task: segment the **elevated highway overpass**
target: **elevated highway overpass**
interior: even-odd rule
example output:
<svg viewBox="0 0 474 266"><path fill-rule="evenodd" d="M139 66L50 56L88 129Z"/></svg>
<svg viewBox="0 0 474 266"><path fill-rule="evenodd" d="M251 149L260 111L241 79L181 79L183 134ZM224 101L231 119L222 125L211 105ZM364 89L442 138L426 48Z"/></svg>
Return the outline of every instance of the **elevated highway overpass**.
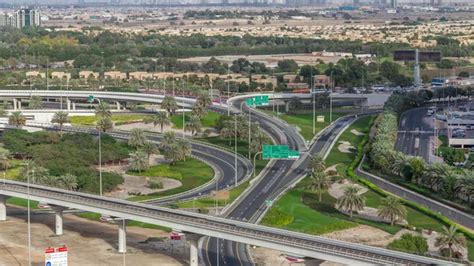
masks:
<svg viewBox="0 0 474 266"><path fill-rule="evenodd" d="M348 264L438 264L447 265L452 263L446 261L357 244L344 242L290 231L267 227L228 219L154 206L76 192L36 185L29 185L25 183L2 179L0 183L0 210L0 219L6 219L6 208L5 203L6 197L18 197L47 203L57 207L52 209L70 208L109 215L123 219L139 221L171 228L185 232L219 238L279 250L283 252L290 253ZM119 249L125 246L125 229L119 221L120 232L119 237ZM191 242L191 254L197 255L195 242ZM62 219L56 219L57 223L62 223ZM63 226L56 223L56 228ZM195 257L190 261L198 261Z"/></svg>

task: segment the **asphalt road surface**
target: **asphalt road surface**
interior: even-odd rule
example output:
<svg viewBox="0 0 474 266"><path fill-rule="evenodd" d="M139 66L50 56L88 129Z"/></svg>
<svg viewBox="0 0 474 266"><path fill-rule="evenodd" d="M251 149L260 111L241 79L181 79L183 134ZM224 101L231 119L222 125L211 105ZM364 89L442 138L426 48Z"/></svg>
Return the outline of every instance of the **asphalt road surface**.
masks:
<svg viewBox="0 0 474 266"><path fill-rule="evenodd" d="M238 203L232 211L225 216L228 218L245 221L256 222L263 213L266 208L266 200L273 200L277 198L280 193L284 191L304 174L310 161L310 157L306 156L302 156L299 160L276 160L274 165L263 175L258 183L252 187L250 193ZM252 265L252 261L249 258L246 245L230 241L219 240L214 238L205 238L204 245L203 257L205 265ZM280 139L280 141L286 141L291 149L297 149L301 151L305 149L304 141L296 132L294 128L283 123L275 118L271 118L257 112L252 112L253 117L258 121L264 130L270 130L272 135L276 140L282 133L285 137ZM356 117L346 117L337 121L323 132L318 139L311 147L308 152L312 154L321 153L325 152L330 146L339 132L347 125L354 121ZM240 106L240 102L235 102L234 106ZM275 132L275 126L276 126L279 132Z"/></svg>
<svg viewBox="0 0 474 266"><path fill-rule="evenodd" d="M430 116L427 116L428 107L420 107L422 108L417 108L407 111L401 115L399 125L396 145L396 149L408 155L419 156L423 157L428 163L430 160L430 155L432 152L432 144L434 133L434 115Z"/></svg>

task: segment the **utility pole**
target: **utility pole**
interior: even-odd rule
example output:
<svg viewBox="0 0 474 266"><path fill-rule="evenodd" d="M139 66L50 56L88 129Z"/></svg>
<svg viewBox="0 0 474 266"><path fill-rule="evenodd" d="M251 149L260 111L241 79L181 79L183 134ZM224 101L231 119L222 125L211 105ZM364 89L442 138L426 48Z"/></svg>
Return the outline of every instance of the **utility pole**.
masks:
<svg viewBox="0 0 474 266"><path fill-rule="evenodd" d="M250 106L248 106L249 110L249 114L248 129L248 157L250 161L251 158L251 148L250 150L251 144L251 110Z"/></svg>
<svg viewBox="0 0 474 266"><path fill-rule="evenodd" d="M235 114L234 117L234 130L235 128L234 135L234 159L235 177L235 187L237 187L238 180L238 176L237 169L238 171L237 164L237 114Z"/></svg>
<svg viewBox="0 0 474 266"><path fill-rule="evenodd" d="M312 103L313 111L312 109L313 117L312 121L313 127L313 137L315 134L315 99L314 86L313 82L312 65L311 68L310 86L311 86L310 92L312 96Z"/></svg>
<svg viewBox="0 0 474 266"><path fill-rule="evenodd" d="M228 76L227 77L227 115L230 116L230 107L228 99L230 98L230 86L229 71L229 67L228 65L227 72Z"/></svg>
<svg viewBox="0 0 474 266"><path fill-rule="evenodd" d="M182 114L183 130L183 139L185 139L185 116L184 101L185 91L184 93L185 87L184 83L183 83L182 90ZM183 82L184 82L184 78L183 77L182 82ZM187 76L186 77L187 79ZM187 84L187 81L186 82Z"/></svg>

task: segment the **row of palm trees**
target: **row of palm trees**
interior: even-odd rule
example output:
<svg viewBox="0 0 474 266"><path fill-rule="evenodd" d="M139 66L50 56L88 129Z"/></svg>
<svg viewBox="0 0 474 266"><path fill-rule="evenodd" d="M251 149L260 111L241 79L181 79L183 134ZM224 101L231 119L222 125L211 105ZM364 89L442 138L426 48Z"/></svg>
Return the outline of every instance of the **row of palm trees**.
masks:
<svg viewBox="0 0 474 266"><path fill-rule="evenodd" d="M261 151L263 145L271 143L271 139L262 130L258 122L251 122L249 126L248 116L244 114L235 115L223 121L223 125L219 132L220 139L225 139L229 141L230 146L235 137L236 138L244 141L249 139L249 132L250 134L250 152L254 154Z"/></svg>
<svg viewBox="0 0 474 266"><path fill-rule="evenodd" d="M440 193L448 197L460 199L470 205L474 200L474 172L469 169L458 169L450 166L444 163L427 164L421 157L409 156L394 150L397 134L397 120L395 115L386 112L378 125L375 138L371 144L369 156L374 168L378 169L384 173L398 176L420 186L425 187L435 192Z"/></svg>
<svg viewBox="0 0 474 266"><path fill-rule="evenodd" d="M333 176L328 173L323 157L318 154L312 157L309 167L311 172L307 188L318 193L320 203L322 200L322 191L328 187ZM344 193L337 201L336 208L340 209L349 213L351 220L354 212L363 210L365 203L364 197L360 193L360 189L353 185L345 187ZM393 226L395 222L406 219L406 209L402 203L396 197L388 197L383 200L378 212L378 216L383 219L389 221Z"/></svg>

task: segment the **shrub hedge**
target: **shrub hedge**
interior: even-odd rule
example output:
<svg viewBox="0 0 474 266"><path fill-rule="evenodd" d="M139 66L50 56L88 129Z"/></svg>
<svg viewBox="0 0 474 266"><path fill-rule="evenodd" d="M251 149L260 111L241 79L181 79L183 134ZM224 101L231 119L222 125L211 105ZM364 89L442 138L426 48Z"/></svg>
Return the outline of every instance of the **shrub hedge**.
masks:
<svg viewBox="0 0 474 266"><path fill-rule="evenodd" d="M364 152L364 148L368 140L367 134L359 144L357 148L357 154L355 158L352 162L347 169L347 175L354 180L359 182L365 185L370 189L384 197L388 196L392 194L380 188L368 180L364 178L357 175L354 171L360 163L363 157ZM467 229L462 227L450 220L446 217L440 214L418 204L414 202L406 200L401 197L403 204L420 212L426 215L435 219L443 224L449 228L452 224L456 226L460 232L464 233L469 240L474 240L474 234Z"/></svg>

